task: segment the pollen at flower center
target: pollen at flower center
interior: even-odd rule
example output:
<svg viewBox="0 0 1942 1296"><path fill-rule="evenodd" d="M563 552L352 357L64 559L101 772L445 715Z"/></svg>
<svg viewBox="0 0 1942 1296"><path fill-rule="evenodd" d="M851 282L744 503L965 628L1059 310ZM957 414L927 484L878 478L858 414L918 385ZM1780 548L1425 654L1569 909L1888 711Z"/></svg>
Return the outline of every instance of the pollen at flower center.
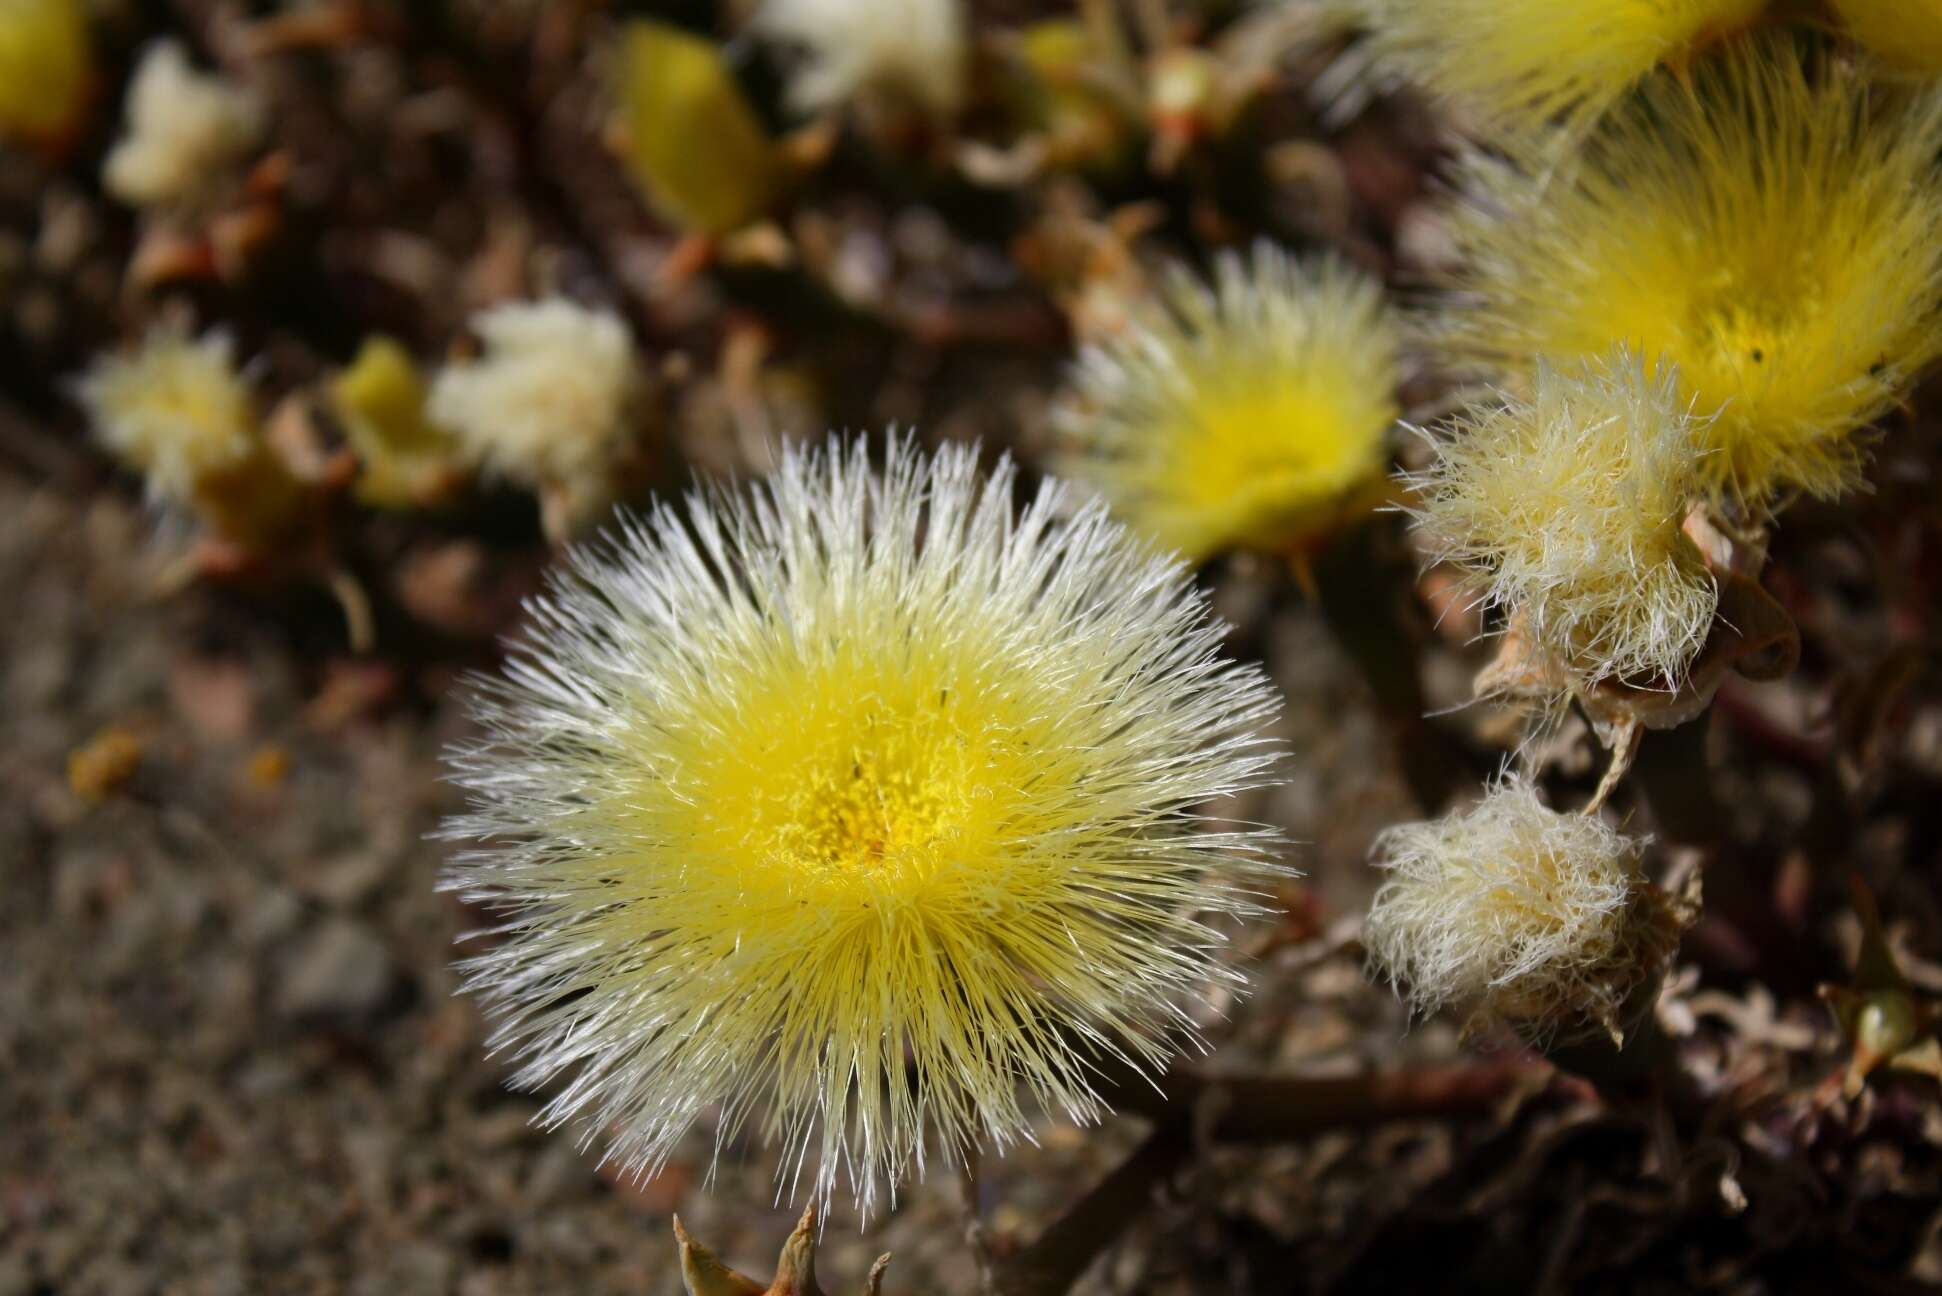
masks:
<svg viewBox="0 0 1942 1296"><path fill-rule="evenodd" d="M1205 408L1192 411L1195 425L1180 439L1177 463L1187 495L1200 505L1234 507L1307 504L1380 465L1385 423L1378 410L1373 417L1307 390L1240 390L1210 393Z"/></svg>
<svg viewBox="0 0 1942 1296"><path fill-rule="evenodd" d="M881 868L886 862L930 849L949 837L961 821L969 789L965 778L938 777L937 761L923 735L900 734L890 727L895 721L887 716L875 728L878 741L854 748L845 767L840 753L822 768L807 772L795 799L801 804L801 815L787 817L777 833L780 843L806 865L852 870Z"/></svg>
<svg viewBox="0 0 1942 1296"><path fill-rule="evenodd" d="M876 907L975 888L980 866L987 867L994 843L1028 817L1026 784L1048 771L1020 763L1032 747L1033 717L1050 709L1027 700L1032 690L928 669L923 650L909 672L872 673L846 648L829 661L781 663L736 702L689 794L690 839L751 894L824 906Z"/></svg>

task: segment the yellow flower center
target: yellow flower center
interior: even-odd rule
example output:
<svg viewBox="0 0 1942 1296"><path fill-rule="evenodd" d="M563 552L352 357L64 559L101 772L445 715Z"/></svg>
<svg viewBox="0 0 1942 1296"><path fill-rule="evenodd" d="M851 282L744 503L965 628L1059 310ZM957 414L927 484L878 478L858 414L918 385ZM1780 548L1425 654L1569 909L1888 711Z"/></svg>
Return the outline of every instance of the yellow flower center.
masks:
<svg viewBox="0 0 1942 1296"><path fill-rule="evenodd" d="M1355 391L1333 374L1316 373L1312 382L1284 372L1266 371L1207 383L1198 399L1181 407L1179 430L1154 438L1166 450L1150 479L1152 529L1178 547L1197 555L1216 547L1202 534L1209 531L1265 548L1279 547L1323 526L1353 489L1379 476L1386 454L1385 433L1394 412L1388 391Z"/></svg>
<svg viewBox="0 0 1942 1296"><path fill-rule="evenodd" d="M885 671L881 635L852 628L841 642L802 657L789 653L679 725L666 769L681 771L672 797L619 788L616 803L637 806L658 802L651 827L657 837L684 845L689 864L681 885L737 932L793 930L904 913L930 926L998 902L1029 905L1060 877L1056 854L1019 846L1049 829L1043 794L1070 779L1074 765L1053 741L1063 707L1053 687L1001 667L976 645L906 642L903 668ZM1072 820L1070 800L1058 815Z"/></svg>
<svg viewBox="0 0 1942 1296"><path fill-rule="evenodd" d="M897 717L879 709L858 719L859 742L813 754L796 787L779 800L777 821L763 826L772 836L775 849L793 857L802 867L847 870L883 867L889 859L902 860L933 849L961 826L966 799L963 770L938 777L949 754L940 749L938 732L902 732Z"/></svg>

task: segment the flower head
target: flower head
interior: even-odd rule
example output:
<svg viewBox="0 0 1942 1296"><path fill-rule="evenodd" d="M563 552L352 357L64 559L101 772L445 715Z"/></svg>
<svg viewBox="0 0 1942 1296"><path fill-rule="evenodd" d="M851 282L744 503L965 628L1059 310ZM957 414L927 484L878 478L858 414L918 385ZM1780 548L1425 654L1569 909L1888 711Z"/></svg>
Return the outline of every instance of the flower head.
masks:
<svg viewBox="0 0 1942 1296"><path fill-rule="evenodd" d="M1325 531L1382 480L1399 379L1399 338L1377 282L1337 261L1300 262L1263 243L1247 259L1223 255L1210 286L1179 270L1172 275L1154 308L1126 330L1084 350L1074 370L1073 397L1060 416L1073 451L1065 466L1070 474L1095 486L1130 524L1197 560L1234 545L1285 549Z"/></svg>
<svg viewBox="0 0 1942 1296"><path fill-rule="evenodd" d="M1703 424L1684 407L1676 373L1667 365L1650 374L1636 357L1622 352L1613 359L1585 362L1559 372L1540 360L1529 399L1511 394L1460 419L1433 439L1435 461L1409 481L1418 494L1415 517L1439 560L1457 564L1482 602L1518 616L1525 632L1586 683L1612 678L1675 689L1707 636L1718 604L1718 588L1682 523L1698 492Z"/></svg>
<svg viewBox="0 0 1942 1296"><path fill-rule="evenodd" d="M431 420L452 430L470 459L488 473L527 487L577 480L601 472L632 431L633 401L641 381L627 327L618 316L557 297L535 302L508 302L475 315L471 326L485 346L481 358L444 369L433 382L428 408Z"/></svg>
<svg viewBox="0 0 1942 1296"><path fill-rule="evenodd" d="M0 135L40 143L55 141L73 131L87 103L95 81L85 6L82 0L0 0Z"/></svg>
<svg viewBox="0 0 1942 1296"><path fill-rule="evenodd" d="M483 843L457 858L447 884L508 913L501 944L470 962L469 982L499 1013L496 1041L524 1055L523 1083L570 1075L545 1115L613 1131L612 1158L648 1170L711 1108L724 1138L760 1109L792 1180L812 1153L818 1198L847 1170L866 1209L879 1182L922 1164L928 1126L951 1157L983 1137L1002 1145L1029 1132L1018 1089L1078 1121L1099 1113L1086 1069L1106 1049L1157 1066L1203 978L1229 979L1210 918L1254 909L1222 867L1259 868L1262 832L1200 828L1196 806L1263 781L1274 753L1251 733L1275 708L1261 676L1216 658L1217 632L1178 567L1134 543L1095 506L1070 515L1054 486L1016 517L1008 464L981 485L970 449L925 456L899 442L873 473L861 442L785 456L774 477L746 497L711 495L632 524L602 547L581 549L534 609L534 627L500 681L481 684L473 703L488 735L453 758L473 805L447 832Z"/></svg>
<svg viewBox="0 0 1942 1296"><path fill-rule="evenodd" d="M236 367L232 338L218 330L195 339L175 327L153 328L133 355L102 355L74 384L75 395L90 415L97 439L129 468L144 475L151 496L188 506L205 482L244 463L259 447L258 426L248 385Z"/></svg>
<svg viewBox="0 0 1942 1296"><path fill-rule="evenodd" d="M1656 984L1676 947L1682 918L1640 871L1640 859L1649 840L1624 836L1592 815L1555 813L1543 805L1529 782L1506 779L1468 812L1389 828L1374 843L1373 862L1388 873L1372 904L1362 936L1373 968L1403 989L1414 1012L1427 1015L1449 1005L1467 1005L1541 1043L1603 1029L1618 1034L1641 1007L1639 991Z"/></svg>
<svg viewBox="0 0 1942 1296"><path fill-rule="evenodd" d="M1831 0L1832 10L1848 35L1894 69L1926 75L1942 74L1942 8L1928 0Z"/></svg>
<svg viewBox="0 0 1942 1296"><path fill-rule="evenodd" d="M1548 155L1520 166L1476 157L1468 168L1471 201L1456 214L1457 236L1467 255L1445 340L1453 356L1514 380L1527 379L1536 356L1565 361L1626 345L1650 361L1676 365L1683 392L1707 423L1702 471L1710 492L1761 507L1793 488L1830 496L1852 480L1858 465L1857 433L1889 408L1942 349L1942 243L1933 233L1942 211L1942 93L1884 97L1839 66L1804 68L1788 42L1751 41L1697 73L1691 86L1662 78L1563 161Z"/></svg>
<svg viewBox="0 0 1942 1296"><path fill-rule="evenodd" d="M197 73L179 42L160 39L148 45L127 92L125 133L109 153L103 167L103 186L119 200L136 207L187 206L203 201L255 146L263 130L262 111L252 96L219 76Z"/></svg>
<svg viewBox="0 0 1942 1296"><path fill-rule="evenodd" d="M801 112L819 112L838 107L863 94L890 94L943 116L954 112L963 98L967 78L969 45L961 0L765 0L752 21L753 29L768 39L802 46L803 56L789 83L789 101Z"/></svg>
<svg viewBox="0 0 1942 1296"><path fill-rule="evenodd" d="M1519 134L1561 117L1580 128L1587 126L1661 65L1684 65L1717 38L1750 26L1770 0L1352 0L1368 29L1376 62L1462 104L1487 125Z"/></svg>

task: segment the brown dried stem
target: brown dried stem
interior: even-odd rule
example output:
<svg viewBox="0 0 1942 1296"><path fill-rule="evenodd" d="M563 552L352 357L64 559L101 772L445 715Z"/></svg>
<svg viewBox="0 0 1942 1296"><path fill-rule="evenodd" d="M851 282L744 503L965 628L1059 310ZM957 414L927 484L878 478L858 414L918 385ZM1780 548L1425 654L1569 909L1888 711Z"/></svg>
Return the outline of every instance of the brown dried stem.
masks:
<svg viewBox="0 0 1942 1296"><path fill-rule="evenodd" d="M1520 1058L1380 1075L1319 1078L1266 1075L1211 1076L1179 1068L1152 1082L1127 1069L1111 1069L1102 1077L1101 1092L1115 1107L1154 1121L1155 1129L1132 1155L1049 1226L1035 1242L997 1266L995 1290L1003 1296L1060 1296L1191 1158L1202 1141L1263 1144L1295 1141L1327 1131L1368 1127L1397 1121L1474 1119L1489 1116L1549 1081L1550 1066Z"/></svg>

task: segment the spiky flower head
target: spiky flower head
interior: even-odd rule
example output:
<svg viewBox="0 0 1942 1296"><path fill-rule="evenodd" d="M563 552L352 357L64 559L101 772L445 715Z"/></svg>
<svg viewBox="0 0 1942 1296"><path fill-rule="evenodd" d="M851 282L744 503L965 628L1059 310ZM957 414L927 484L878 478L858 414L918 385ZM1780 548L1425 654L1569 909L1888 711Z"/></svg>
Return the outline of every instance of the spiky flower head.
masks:
<svg viewBox="0 0 1942 1296"><path fill-rule="evenodd" d="M1663 974L1674 950L1683 920L1640 870L1647 839L1626 837L1593 815L1554 812L1545 806L1528 780L1507 779L1493 786L1475 807L1437 820L1393 826L1377 837L1371 860L1388 874L1376 895L1362 933L1371 968L1401 988L1414 1012L1426 1015L1451 1005L1475 1009L1474 1021L1501 1021L1538 1044L1604 1030L1618 1036Z"/></svg>
<svg viewBox="0 0 1942 1296"><path fill-rule="evenodd" d="M1848 35L1893 69L1930 76L1942 73L1942 7L1929 0L1829 0L1835 16Z"/></svg>
<svg viewBox="0 0 1942 1296"><path fill-rule="evenodd" d="M1522 135L1560 118L1575 129L1588 126L1660 65L1685 66L1713 42L1753 24L1770 0L1350 0L1368 31L1376 63L1460 104L1485 128Z"/></svg>
<svg viewBox="0 0 1942 1296"><path fill-rule="evenodd" d="M765 0L752 19L752 28L766 39L799 46L802 53L788 84L789 103L802 112L822 112L851 102L861 95L887 95L944 116L956 111L966 89L969 52L966 15L961 0Z"/></svg>
<svg viewBox="0 0 1942 1296"><path fill-rule="evenodd" d="M125 132L104 160L103 185L116 198L134 207L184 207L205 201L254 148L263 130L263 113L253 96L221 76L196 72L179 42L167 39L153 41L145 51L127 91Z"/></svg>
<svg viewBox="0 0 1942 1296"><path fill-rule="evenodd" d="M1389 454L1388 432L1398 413L1399 336L1378 283L1332 258L1303 263L1264 243L1245 258L1228 253L1217 260L1211 285L1175 268L1151 306L1124 330L1084 349L1073 370L1071 395L1059 417L1071 449L1062 469L1097 488L1128 523L1197 560L1235 546L1288 549L1325 532L1380 488Z"/></svg>
<svg viewBox="0 0 1942 1296"><path fill-rule="evenodd" d="M152 328L132 355L102 354L74 384L74 393L89 414L97 439L127 467L143 475L152 497L183 505L192 503L202 483L243 463L258 446L258 426L248 385L235 365L233 339L217 329L195 339L178 327L163 325Z"/></svg>
<svg viewBox="0 0 1942 1296"><path fill-rule="evenodd" d="M1217 658L1218 631L1180 568L1133 541L1095 505L1072 511L1054 486L1015 516L1008 463L981 485L970 449L926 455L895 441L877 473L861 441L785 456L774 476L747 497L713 494L631 524L603 546L579 549L542 599L502 681L480 684L472 704L488 735L453 758L472 805L446 832L482 843L455 861L446 884L509 915L496 946L468 964L468 982L500 1016L494 1041L524 1056L521 1084L571 1076L544 1115L614 1133L609 1157L636 1171L659 1166L688 1127L712 1108L726 1137L758 1113L792 1183L808 1158L818 1199L846 1172L866 1210L880 1182L922 1167L929 1128L947 1155L1030 1136L1019 1090L1079 1122L1099 1115L1087 1065L1108 1051L1158 1067L1203 978L1231 981L1215 919L1254 911L1235 881L1262 867L1263 832L1202 826L1196 806L1263 781L1275 753L1252 733L1275 709L1261 675Z"/></svg>
<svg viewBox="0 0 1942 1296"><path fill-rule="evenodd" d="M0 0L0 136L46 144L60 140L76 127L95 83L85 4L80 0Z"/></svg>
<svg viewBox="0 0 1942 1296"><path fill-rule="evenodd" d="M1690 414L1670 365L1651 374L1637 357L1622 352L1559 370L1540 360L1529 397L1507 393L1455 420L1430 438L1435 460L1407 480L1417 496L1411 510L1436 559L1457 565L1478 601L1516 616L1522 631L1586 684L1615 678L1648 687L1677 688L1708 633L1718 604L1718 587L1682 524L1698 492L1703 422Z"/></svg>
<svg viewBox="0 0 1942 1296"><path fill-rule="evenodd" d="M538 301L502 303L475 315L470 324L485 348L478 359L444 368L434 380L427 409L432 420L455 433L465 454L484 472L527 487L577 480L600 472L631 434L635 399L641 380L627 327L617 315L555 297Z"/></svg>
<svg viewBox="0 0 1942 1296"><path fill-rule="evenodd" d="M1468 202L1456 210L1454 228L1465 257L1445 340L1453 357L1513 381L1527 380L1537 356L1567 360L1624 346L1677 366L1683 391L1707 423L1702 468L1710 493L1760 508L1791 489L1832 496L1856 477L1858 433L1891 406L1942 349L1942 242L1933 235L1942 207L1942 92L1886 96L1838 64L1805 67L1788 40L1748 40L1695 74L1690 84L1664 77L1566 157L1548 153L1517 164L1476 157L1467 166Z"/></svg>

